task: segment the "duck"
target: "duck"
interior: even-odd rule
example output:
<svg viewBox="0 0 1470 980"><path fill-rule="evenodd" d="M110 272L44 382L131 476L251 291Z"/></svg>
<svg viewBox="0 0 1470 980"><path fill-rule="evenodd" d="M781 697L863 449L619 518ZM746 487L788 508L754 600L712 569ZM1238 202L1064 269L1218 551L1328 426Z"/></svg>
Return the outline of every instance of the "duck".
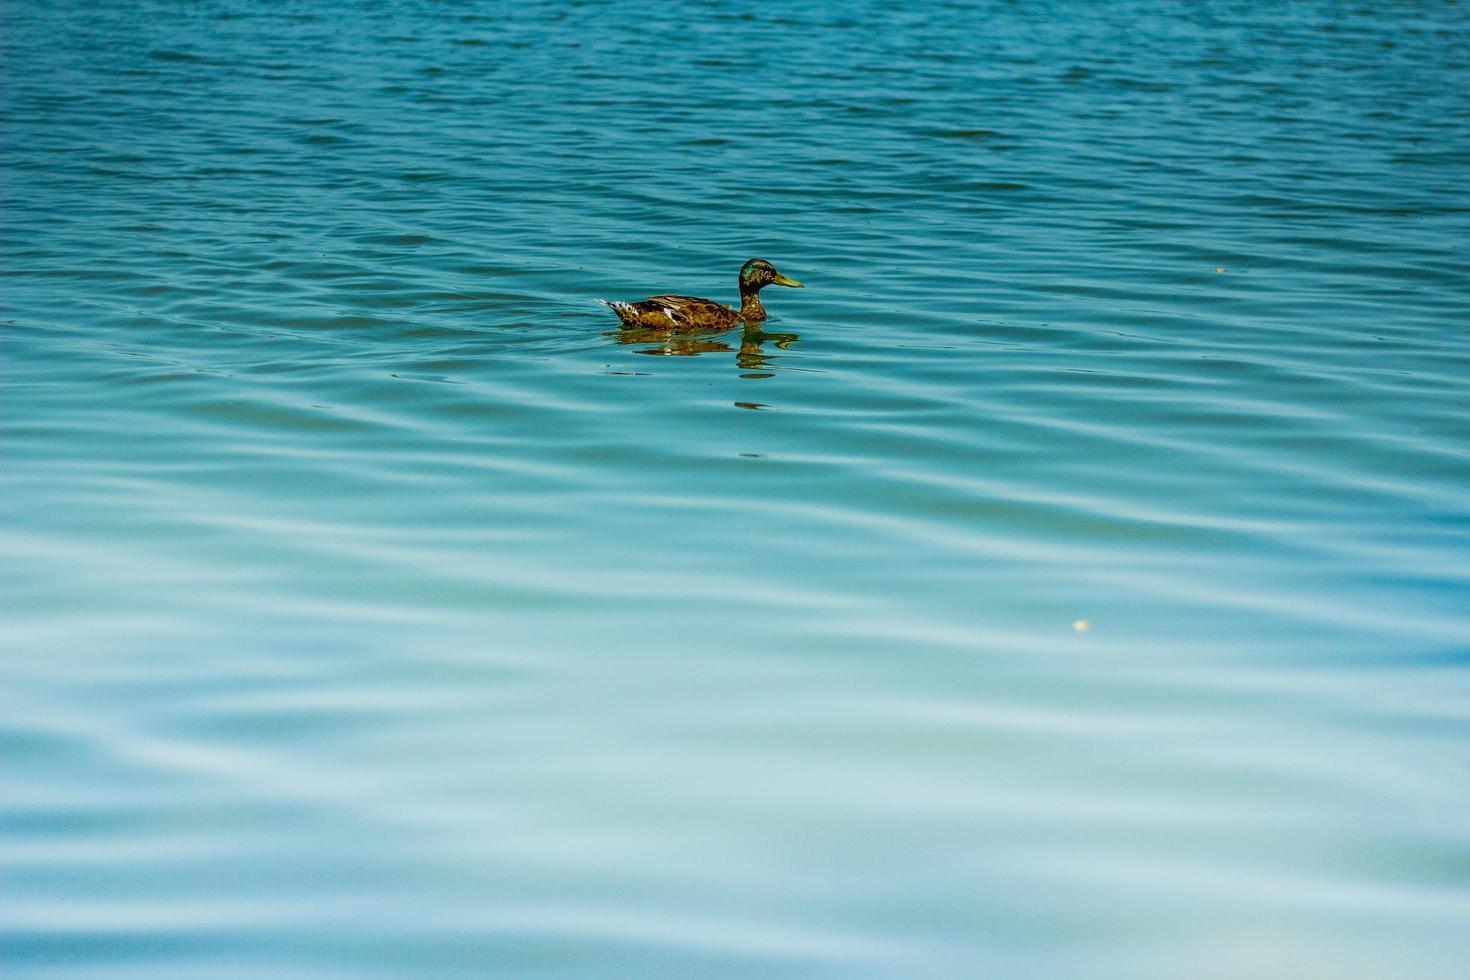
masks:
<svg viewBox="0 0 1470 980"><path fill-rule="evenodd" d="M793 288L803 288L803 284L782 274L769 262L760 258L751 258L740 270L739 283L741 305L738 311L712 300L682 295L660 295L634 302L596 300L616 313L624 327L684 332L722 330L743 322L747 325L765 320L767 315L758 294L766 285L778 285Z"/></svg>

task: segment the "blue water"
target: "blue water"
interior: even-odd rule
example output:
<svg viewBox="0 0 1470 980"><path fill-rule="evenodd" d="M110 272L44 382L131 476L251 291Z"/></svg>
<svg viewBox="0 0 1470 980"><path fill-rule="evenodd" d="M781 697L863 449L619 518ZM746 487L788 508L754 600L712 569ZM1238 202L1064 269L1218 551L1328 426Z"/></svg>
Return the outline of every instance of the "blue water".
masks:
<svg viewBox="0 0 1470 980"><path fill-rule="evenodd" d="M1470 945L1470 7L1463 3L722 3L153 2L3 4L3 404L0 960L8 977L776 977L1445 978L1461 976ZM764 328L695 337L624 334L594 301L679 291L734 303L738 266L758 254L807 287L767 290Z"/></svg>

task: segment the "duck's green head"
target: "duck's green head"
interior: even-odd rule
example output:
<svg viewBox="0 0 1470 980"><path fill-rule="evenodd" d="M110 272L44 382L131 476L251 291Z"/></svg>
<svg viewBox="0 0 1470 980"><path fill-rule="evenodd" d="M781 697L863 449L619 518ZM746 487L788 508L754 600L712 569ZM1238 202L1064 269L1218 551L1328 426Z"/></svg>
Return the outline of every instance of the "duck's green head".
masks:
<svg viewBox="0 0 1470 980"><path fill-rule="evenodd" d="M780 274L772 264L761 258L751 258L742 268L740 274L740 285L742 294L758 291L765 286L772 284L795 288L802 288L802 283Z"/></svg>

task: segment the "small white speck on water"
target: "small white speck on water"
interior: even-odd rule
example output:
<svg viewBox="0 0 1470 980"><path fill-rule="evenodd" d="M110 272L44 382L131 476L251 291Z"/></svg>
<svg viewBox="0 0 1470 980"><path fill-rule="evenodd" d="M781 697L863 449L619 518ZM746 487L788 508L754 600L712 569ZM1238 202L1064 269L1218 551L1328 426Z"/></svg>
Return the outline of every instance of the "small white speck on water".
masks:
<svg viewBox="0 0 1470 980"><path fill-rule="evenodd" d="M1078 619L1072 622L1072 626L1073 630L1079 633L1087 632L1090 628L1090 622L1085 619Z"/></svg>

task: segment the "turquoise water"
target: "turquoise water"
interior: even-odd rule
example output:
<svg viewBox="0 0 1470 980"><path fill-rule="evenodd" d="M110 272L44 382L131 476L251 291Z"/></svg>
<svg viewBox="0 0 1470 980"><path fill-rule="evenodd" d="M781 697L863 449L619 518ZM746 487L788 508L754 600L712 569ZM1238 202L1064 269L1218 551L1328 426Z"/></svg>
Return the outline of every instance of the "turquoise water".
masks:
<svg viewBox="0 0 1470 980"><path fill-rule="evenodd" d="M3 816L0 954L11 977L1454 977L1470 945L1470 37L1466 4L1209 3L661 4L210 3L4 4L3 177ZM769 290L763 331L682 338L625 335L594 300L681 291L733 302L739 264L758 254L808 287Z"/></svg>

